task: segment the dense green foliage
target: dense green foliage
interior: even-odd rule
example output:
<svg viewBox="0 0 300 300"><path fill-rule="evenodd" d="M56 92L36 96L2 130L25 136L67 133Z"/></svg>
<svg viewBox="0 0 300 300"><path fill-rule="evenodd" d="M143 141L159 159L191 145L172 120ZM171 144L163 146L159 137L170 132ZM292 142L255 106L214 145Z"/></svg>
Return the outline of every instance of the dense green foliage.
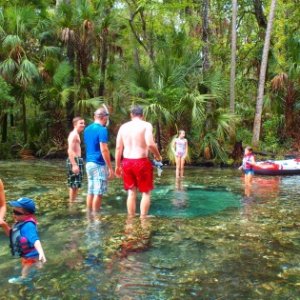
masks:
<svg viewBox="0 0 300 300"><path fill-rule="evenodd" d="M203 8L206 1L183 0L179 1L112 0L8 1L0 0L0 110L1 135L0 158L8 158L28 150L27 155L43 156L58 151L65 152L67 135L71 127L71 120L76 115L80 115L90 122L94 108L106 102L112 113L110 126L112 147L118 127L129 118L128 109L132 103L144 104L147 119L153 123L157 142L162 151L164 158L168 158L168 145L178 129L185 129L190 145L190 155L193 162L203 158L227 160L236 141L242 141L244 145L251 142L259 73L266 28L265 23L271 1L247 0L238 2L237 33L237 54L235 88L236 92L234 116L229 109L229 98L232 3L224 0L211 0L209 4L209 34L207 39L203 34ZM300 8L296 1L280 1L277 6L273 28L266 80L260 149L278 153L299 148L299 122L300 32L299 28ZM257 8L261 9L261 16Z"/></svg>

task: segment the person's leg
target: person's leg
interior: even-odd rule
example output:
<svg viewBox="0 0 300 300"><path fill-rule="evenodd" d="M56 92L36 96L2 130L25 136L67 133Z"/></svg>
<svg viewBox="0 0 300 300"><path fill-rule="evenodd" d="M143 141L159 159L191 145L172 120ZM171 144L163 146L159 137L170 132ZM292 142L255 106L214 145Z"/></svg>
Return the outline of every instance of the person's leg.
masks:
<svg viewBox="0 0 300 300"><path fill-rule="evenodd" d="M180 160L180 176L183 177L184 177L184 168L185 160L186 159L182 158Z"/></svg>
<svg viewBox="0 0 300 300"><path fill-rule="evenodd" d="M92 207L94 195L92 194L88 194L86 200L87 209L90 210L92 210Z"/></svg>
<svg viewBox="0 0 300 300"><path fill-rule="evenodd" d="M98 212L100 209L102 202L102 195L94 195L92 202L92 211L94 212Z"/></svg>
<svg viewBox="0 0 300 300"><path fill-rule="evenodd" d="M151 202L151 192L146 193L145 191L143 194L142 192L142 197L140 205L140 217L142 218L147 217Z"/></svg>
<svg viewBox="0 0 300 300"><path fill-rule="evenodd" d="M176 178L179 178L180 176L180 157L178 156L175 157L176 167Z"/></svg>
<svg viewBox="0 0 300 300"><path fill-rule="evenodd" d="M245 185L250 185L251 183L252 175L250 173L246 173L245 176Z"/></svg>
<svg viewBox="0 0 300 300"><path fill-rule="evenodd" d="M32 267L32 265L28 264L26 264L22 266L22 270L21 275L22 278L26 278L28 276L29 272Z"/></svg>
<svg viewBox="0 0 300 300"><path fill-rule="evenodd" d="M69 199L71 202L75 201L78 193L78 189L76 188L69 188Z"/></svg>
<svg viewBox="0 0 300 300"><path fill-rule="evenodd" d="M127 207L127 211L129 216L135 216L136 210L136 202L137 194L137 190L134 186L134 188L128 190Z"/></svg>

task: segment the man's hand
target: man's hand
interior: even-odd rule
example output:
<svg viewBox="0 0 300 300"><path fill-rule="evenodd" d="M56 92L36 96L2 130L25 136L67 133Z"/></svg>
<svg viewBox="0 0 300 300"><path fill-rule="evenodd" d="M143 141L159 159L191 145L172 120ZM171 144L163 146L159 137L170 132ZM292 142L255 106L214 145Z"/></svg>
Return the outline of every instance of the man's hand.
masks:
<svg viewBox="0 0 300 300"><path fill-rule="evenodd" d="M115 173L116 177L121 178L122 176L122 172L123 174L122 169L121 167L116 167L115 169Z"/></svg>
<svg viewBox="0 0 300 300"><path fill-rule="evenodd" d="M108 175L108 179L110 180L114 178L114 172L112 168L109 168L108 171L109 172Z"/></svg>
<svg viewBox="0 0 300 300"><path fill-rule="evenodd" d="M72 172L77 175L80 173L80 170L78 165L77 164L73 164L75 165L72 165Z"/></svg>
<svg viewBox="0 0 300 300"><path fill-rule="evenodd" d="M162 159L161 155L157 156L154 157L156 161L162 161Z"/></svg>

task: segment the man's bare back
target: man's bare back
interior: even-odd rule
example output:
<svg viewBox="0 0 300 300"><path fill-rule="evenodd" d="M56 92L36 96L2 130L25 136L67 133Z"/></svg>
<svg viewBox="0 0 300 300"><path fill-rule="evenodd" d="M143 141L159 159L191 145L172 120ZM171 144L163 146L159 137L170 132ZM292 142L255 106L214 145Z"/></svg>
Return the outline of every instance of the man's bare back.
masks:
<svg viewBox="0 0 300 300"><path fill-rule="evenodd" d="M124 148L123 155L124 159L125 158L135 159L148 157L148 147L154 143L152 133L152 125L149 123L140 119L141 118L136 118L122 125L120 129L119 134L120 141Z"/></svg>

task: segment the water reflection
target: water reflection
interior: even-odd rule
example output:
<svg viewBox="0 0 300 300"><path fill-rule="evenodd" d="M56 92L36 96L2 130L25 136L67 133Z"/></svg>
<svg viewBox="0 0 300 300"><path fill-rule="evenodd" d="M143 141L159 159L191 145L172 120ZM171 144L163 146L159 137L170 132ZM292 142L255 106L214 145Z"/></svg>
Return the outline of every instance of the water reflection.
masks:
<svg viewBox="0 0 300 300"><path fill-rule="evenodd" d="M139 260L138 258L141 254L149 249L151 245L151 235L152 227L151 223L152 221L151 217L141 218L136 218L128 216L125 223L124 232L120 246L111 264L115 265L114 277L117 281L115 292L119 299L140 299L139 297L144 294L143 289L148 285L147 272L149 271L149 267L147 263Z"/></svg>
<svg viewBox="0 0 300 300"><path fill-rule="evenodd" d="M244 184L244 196L242 199L243 211L244 217L250 218L252 214L253 206L257 204L261 204L267 201L269 202L275 199L279 195L280 187L281 177L275 176L277 177L259 177L255 176L250 184Z"/></svg>
<svg viewBox="0 0 300 300"><path fill-rule="evenodd" d="M275 177L254 177L254 178L251 184L245 184L244 187L244 193L246 198L253 198L253 197L261 200L265 199L266 200L270 200L278 196L280 189L281 177L277 176Z"/></svg>
<svg viewBox="0 0 300 300"><path fill-rule="evenodd" d="M186 189L183 184L183 180L182 182L181 178L176 178L175 181L175 185L174 196L172 202L175 208L179 209L183 209L187 207L188 203L188 197Z"/></svg>

